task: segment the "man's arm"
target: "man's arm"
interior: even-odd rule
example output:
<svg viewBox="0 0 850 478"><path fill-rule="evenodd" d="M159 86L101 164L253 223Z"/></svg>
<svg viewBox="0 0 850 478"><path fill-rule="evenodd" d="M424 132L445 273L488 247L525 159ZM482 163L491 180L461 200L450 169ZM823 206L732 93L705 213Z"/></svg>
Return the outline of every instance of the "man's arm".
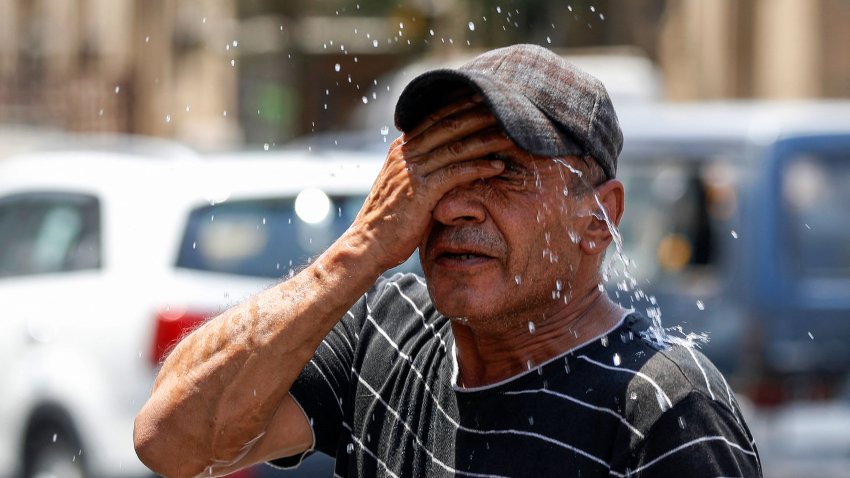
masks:
<svg viewBox="0 0 850 478"><path fill-rule="evenodd" d="M502 163L479 159L509 146L507 138L491 129L496 121L474 102L457 103L432 116L417 130L394 141L383 168L352 227L313 263L291 279L267 290L216 317L185 338L167 358L155 382L151 397L136 417L134 435L137 453L145 464L157 472L170 477L219 475L254 463L305 451L312 442L312 431L300 409L287 392L328 332L383 271L403 261L413 252L431 219L431 212L441 197L457 186L502 172Z"/></svg>

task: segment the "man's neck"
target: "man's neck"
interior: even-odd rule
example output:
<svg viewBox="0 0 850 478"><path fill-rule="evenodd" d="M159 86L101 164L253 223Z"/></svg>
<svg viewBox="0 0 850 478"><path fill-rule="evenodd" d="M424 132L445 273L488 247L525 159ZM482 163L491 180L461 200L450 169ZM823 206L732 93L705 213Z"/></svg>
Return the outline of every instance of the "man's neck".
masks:
<svg viewBox="0 0 850 478"><path fill-rule="evenodd" d="M453 321L452 328L457 349L458 372L457 385L466 388L480 387L497 383L534 368L613 329L625 315L625 309L615 303L605 293L595 290L584 297L575 299L549 317L526 321L519 321L512 327L495 333L462 321Z"/></svg>

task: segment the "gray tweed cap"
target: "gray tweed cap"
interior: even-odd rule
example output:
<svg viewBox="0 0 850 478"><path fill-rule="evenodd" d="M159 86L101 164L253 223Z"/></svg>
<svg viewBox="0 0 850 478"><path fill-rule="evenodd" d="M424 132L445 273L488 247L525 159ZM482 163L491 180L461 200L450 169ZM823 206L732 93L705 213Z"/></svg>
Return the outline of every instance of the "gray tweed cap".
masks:
<svg viewBox="0 0 850 478"><path fill-rule="evenodd" d="M522 149L534 155L552 157L589 155L602 167L608 179L615 177L618 157L622 148L623 138L615 110L606 90L600 81L546 48L537 45L521 44L489 51L454 69L438 69L427 72L413 79L402 92L395 108L395 125L402 131L410 131L434 110L452 101L452 94L460 86L465 85L480 93L509 137Z"/></svg>

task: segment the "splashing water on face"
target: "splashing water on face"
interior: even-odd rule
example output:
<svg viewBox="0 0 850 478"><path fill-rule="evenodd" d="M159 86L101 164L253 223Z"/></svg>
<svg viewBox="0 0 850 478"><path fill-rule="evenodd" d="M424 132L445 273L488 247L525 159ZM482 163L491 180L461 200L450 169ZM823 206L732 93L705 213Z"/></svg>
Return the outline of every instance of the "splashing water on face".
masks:
<svg viewBox="0 0 850 478"><path fill-rule="evenodd" d="M674 344L691 347L707 342L707 334L684 333L681 327L673 327L668 329L662 326L661 319L661 309L657 304L654 296L647 295L640 288L637 280L633 272L635 265L626 255L622 236L619 230L612 220L600 197L594 191L593 195L597 210L592 213L596 218L605 222L615 245L615 251L614 255L603 271L604 283L617 282L617 287L625 293L633 292L633 309L635 304L634 300L649 302L645 312L651 320L651 326L641 334L644 338L661 346L665 346ZM588 182L583 173L561 158L555 158L554 162L562 166L592 190L595 188ZM571 242L578 243L582 238L574 231L568 231ZM601 282L598 287L604 292L606 287ZM567 195L566 177L563 195ZM669 331L675 331L678 335L671 335Z"/></svg>

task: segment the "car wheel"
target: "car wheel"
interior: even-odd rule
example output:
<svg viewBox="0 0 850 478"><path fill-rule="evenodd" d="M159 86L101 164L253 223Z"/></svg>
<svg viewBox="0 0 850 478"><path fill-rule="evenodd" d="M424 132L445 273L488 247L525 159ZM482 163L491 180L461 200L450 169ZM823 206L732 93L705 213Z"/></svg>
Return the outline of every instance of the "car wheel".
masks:
<svg viewBox="0 0 850 478"><path fill-rule="evenodd" d="M79 447L74 438L50 431L38 431L28 441L25 478L84 478L85 474Z"/></svg>

